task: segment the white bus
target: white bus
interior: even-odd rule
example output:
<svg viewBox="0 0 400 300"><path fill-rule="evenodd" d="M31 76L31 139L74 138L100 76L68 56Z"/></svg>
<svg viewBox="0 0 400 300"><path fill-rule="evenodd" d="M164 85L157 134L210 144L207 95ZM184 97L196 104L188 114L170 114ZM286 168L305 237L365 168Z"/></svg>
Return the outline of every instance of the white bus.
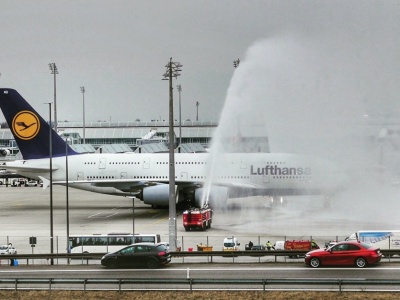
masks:
<svg viewBox="0 0 400 300"><path fill-rule="evenodd" d="M153 243L157 243L161 242L160 235L158 234L134 234L134 235L127 233L125 234L112 233L108 234L102 234L80 235L71 235L69 238L69 246L68 253L103 253L114 252L134 243L148 242Z"/></svg>

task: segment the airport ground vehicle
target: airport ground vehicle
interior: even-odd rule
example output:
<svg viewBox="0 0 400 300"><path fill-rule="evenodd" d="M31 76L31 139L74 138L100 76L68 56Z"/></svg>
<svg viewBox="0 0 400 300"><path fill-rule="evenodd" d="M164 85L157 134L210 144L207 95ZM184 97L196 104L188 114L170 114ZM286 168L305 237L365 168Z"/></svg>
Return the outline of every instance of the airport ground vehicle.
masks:
<svg viewBox="0 0 400 300"><path fill-rule="evenodd" d="M400 230L367 230L365 231L359 231L354 233L345 239L348 241L358 241L366 243L371 245L382 250L399 250L398 256L400 253Z"/></svg>
<svg viewBox="0 0 400 300"><path fill-rule="evenodd" d="M106 254L102 257L101 262L102 265L107 267L112 268L120 266L122 267L131 266L145 266L150 269L154 269L162 265L168 264L171 260L171 255L165 245L157 243L158 244L146 243L137 243L124 248L116 252Z"/></svg>
<svg viewBox="0 0 400 300"><path fill-rule="evenodd" d="M31 181L26 181L24 185L27 187L30 186L30 187L33 186L38 186L38 182L34 180L29 180Z"/></svg>
<svg viewBox="0 0 400 300"><path fill-rule="evenodd" d="M116 234L111 233L109 234L103 234L81 235L70 235L69 240L69 253L105 253L117 251L129 245L136 243L151 243L153 244L162 242L159 234L135 234L133 237L132 234L126 233L120 234L116 233Z"/></svg>
<svg viewBox="0 0 400 300"><path fill-rule="evenodd" d="M212 216L213 212L211 208L207 207L202 207L204 208L192 208L183 212L183 225L186 231L188 231L192 229L196 229L206 230L207 228L211 228L212 218Z"/></svg>
<svg viewBox="0 0 400 300"><path fill-rule="evenodd" d="M225 251L239 251L239 248L240 244L237 239L238 238L233 237L229 237L224 239L223 246L222 250Z"/></svg>
<svg viewBox="0 0 400 300"><path fill-rule="evenodd" d="M362 268L370 264L376 264L381 260L382 254L379 248L376 248L368 244L360 242L349 241L345 242L340 242L327 249L320 249L311 251L306 254L305 260L305 264L315 268L322 266L337 266L354 265L357 267Z"/></svg>
<svg viewBox="0 0 400 300"><path fill-rule="evenodd" d="M17 254L17 251L15 247L10 244L6 245L4 245L0 246L0 255L5 255L12 254L10 255Z"/></svg>
<svg viewBox="0 0 400 300"><path fill-rule="evenodd" d="M20 179L14 179L11 184L11 186L15 187L20 186L21 186L25 185L26 181L26 179L22 178L18 178Z"/></svg>

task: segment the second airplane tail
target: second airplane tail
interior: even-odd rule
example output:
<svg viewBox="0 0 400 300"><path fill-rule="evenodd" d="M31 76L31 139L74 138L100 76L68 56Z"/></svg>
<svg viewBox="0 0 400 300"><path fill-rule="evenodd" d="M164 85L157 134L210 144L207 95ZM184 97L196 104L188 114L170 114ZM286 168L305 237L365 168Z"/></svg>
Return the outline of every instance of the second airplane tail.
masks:
<svg viewBox="0 0 400 300"><path fill-rule="evenodd" d="M22 155L24 159L31 159L46 158L50 157L50 149L49 145L50 135L51 133L52 145L52 156L55 157L79 154L71 149L61 137L53 130L51 130L49 125L28 103L15 89L0 88L0 107Z"/></svg>

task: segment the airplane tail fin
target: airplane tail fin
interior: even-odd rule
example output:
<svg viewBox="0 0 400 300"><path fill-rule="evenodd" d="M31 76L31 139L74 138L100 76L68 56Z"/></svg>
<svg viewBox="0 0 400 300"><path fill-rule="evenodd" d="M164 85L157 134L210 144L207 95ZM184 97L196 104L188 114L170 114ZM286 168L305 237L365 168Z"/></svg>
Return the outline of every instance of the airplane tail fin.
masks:
<svg viewBox="0 0 400 300"><path fill-rule="evenodd" d="M0 107L22 155L23 159L31 159L46 158L50 157L50 148L49 146L50 126L27 102L15 89L0 88ZM53 130L51 130L52 148L52 156L54 157L65 156L68 152L68 155L74 155L78 153L71 149L61 137Z"/></svg>

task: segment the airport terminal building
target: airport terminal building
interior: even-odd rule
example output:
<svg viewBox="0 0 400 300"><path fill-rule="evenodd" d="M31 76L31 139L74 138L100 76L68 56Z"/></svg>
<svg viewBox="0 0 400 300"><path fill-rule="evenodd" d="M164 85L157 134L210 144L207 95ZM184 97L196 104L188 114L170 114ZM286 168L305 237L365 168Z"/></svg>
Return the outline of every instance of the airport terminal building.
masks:
<svg viewBox="0 0 400 300"><path fill-rule="evenodd" d="M135 151L147 144L154 144L159 143L164 144L168 144L169 123L166 121L129 121L121 122L85 122L85 129L82 122L58 122L58 131L61 137L65 137L70 145L77 149L82 148L82 152L91 152L91 149L97 150L101 148L107 148L106 145L125 145L119 147L121 151L114 149L117 152ZM199 144L206 149L209 146L213 133L217 126L217 122L195 121L182 121L181 126L178 121L174 123L175 139L175 144ZM12 133L4 122L0 131L0 147L16 147ZM83 145L91 145L87 148ZM119 148L114 146L113 148Z"/></svg>
<svg viewBox="0 0 400 300"><path fill-rule="evenodd" d="M151 121L86 122L84 128L82 122L58 122L57 128L60 136L67 140L71 147L78 152L83 152L87 153L94 152L114 153L127 152L168 152L169 125L169 121L156 121ZM175 147L177 152L204 152L210 146L214 132L218 126L218 122L208 121L192 121L186 120L180 124L177 120L174 125L175 141ZM240 148L233 147L230 152L269 152L269 148L268 139L264 131L259 128L254 127L243 136L239 136L240 142ZM6 123L2 123L0 130L0 148L5 147L12 148L12 155L7 159L12 159L18 151L12 134ZM231 136L226 138L232 140ZM237 140L237 135L233 138Z"/></svg>

